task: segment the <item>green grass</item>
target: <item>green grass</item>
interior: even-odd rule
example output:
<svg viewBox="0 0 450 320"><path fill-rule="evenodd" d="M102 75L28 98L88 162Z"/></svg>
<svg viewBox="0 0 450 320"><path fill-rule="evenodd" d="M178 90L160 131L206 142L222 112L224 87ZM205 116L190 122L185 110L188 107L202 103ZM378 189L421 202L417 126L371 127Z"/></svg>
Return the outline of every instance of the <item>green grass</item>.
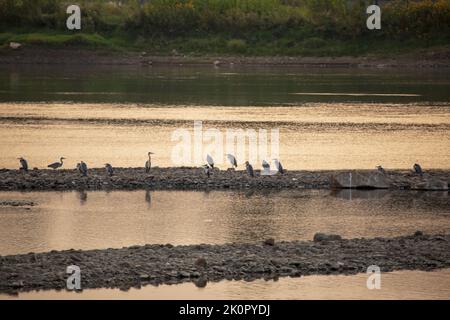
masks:
<svg viewBox="0 0 450 320"><path fill-rule="evenodd" d="M239 38L233 38L225 34L187 36L169 37L161 36L147 37L116 33L112 34L54 32L54 31L22 32L10 32L0 33L0 48L7 50L9 42L18 42L27 47L69 48L104 49L115 52L134 51L144 51L154 55L170 55L176 53L190 56L213 55L269 56L315 56L319 57L328 56L332 57L345 56L361 56L365 55L384 56L402 55L414 52L422 52L428 48L448 48L448 42L444 39L436 39L425 44L420 40L392 41L381 39L363 39L347 40L325 39L318 37L310 37L302 38L295 34L286 35L279 38L270 38L263 32L259 34L255 33Z"/></svg>
<svg viewBox="0 0 450 320"><path fill-rule="evenodd" d="M368 31L365 25L365 8L372 0L349 1L345 0L152 0L147 0L145 6L140 6L137 0L108 1L102 0L78 0L82 10L82 31L66 31L65 22L66 17L65 8L70 1L50 0L18 1L14 0L0 0L0 47L6 48L10 41L19 42L26 46L75 47L124 51L145 51L152 54L170 54L175 51L187 55L197 55L292 56L345 56L402 54L450 44L450 0L419 0L415 1L391 0L382 6L382 31Z"/></svg>

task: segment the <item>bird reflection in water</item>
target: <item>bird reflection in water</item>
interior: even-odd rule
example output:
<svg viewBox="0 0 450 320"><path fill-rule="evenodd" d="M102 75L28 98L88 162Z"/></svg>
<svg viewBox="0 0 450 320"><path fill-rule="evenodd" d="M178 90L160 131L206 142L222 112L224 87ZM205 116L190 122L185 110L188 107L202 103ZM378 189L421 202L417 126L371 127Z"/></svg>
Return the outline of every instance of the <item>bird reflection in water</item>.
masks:
<svg viewBox="0 0 450 320"><path fill-rule="evenodd" d="M151 194L149 190L146 190L145 195L145 200L148 204L149 209L151 206L152 199L151 198Z"/></svg>
<svg viewBox="0 0 450 320"><path fill-rule="evenodd" d="M84 205L87 201L88 194L87 193L85 190L79 190L78 192L78 196L80 200L81 205Z"/></svg>

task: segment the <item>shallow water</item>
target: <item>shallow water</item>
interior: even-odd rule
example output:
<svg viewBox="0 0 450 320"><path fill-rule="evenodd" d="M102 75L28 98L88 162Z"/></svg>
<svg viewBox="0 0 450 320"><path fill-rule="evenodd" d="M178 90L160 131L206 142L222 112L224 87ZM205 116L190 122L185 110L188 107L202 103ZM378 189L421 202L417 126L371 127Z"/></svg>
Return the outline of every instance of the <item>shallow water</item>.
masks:
<svg viewBox="0 0 450 320"><path fill-rule="evenodd" d="M242 68L237 69L204 67L200 68L173 67L136 68L132 67L84 68L49 66L45 67L2 67L0 74L0 167L18 168L17 157L22 156L29 160L31 167L44 167L63 156L67 158L65 167L72 168L82 159L91 167L98 167L107 162L118 167L143 166L148 151L156 152L152 163L157 166L202 165L207 152L212 153L218 166L227 167L225 152L235 153L241 166L249 156L247 142L241 154L237 148L226 150L226 137L228 129L263 129L268 131L267 154L262 146L252 165L259 167L262 159L279 158L287 169L368 169L380 164L388 168L410 168L414 162L420 162L424 168L450 169L450 75L445 72L438 72L360 69ZM176 130L185 129L189 131L194 154L194 138L192 133L194 120L205 120L203 130L216 129L222 134L223 150L211 146L211 141L203 137L198 158L193 154L182 162L175 160L173 154L178 142L172 136ZM279 154L271 153L270 130L279 130Z"/></svg>
<svg viewBox="0 0 450 320"><path fill-rule="evenodd" d="M181 300L203 299L201 300L216 299L227 300L240 299L369 299L450 299L450 268L430 272L416 271L400 271L381 274L381 288L369 290L366 285L367 274L349 275L309 276L298 278L281 278L277 281L271 281L257 280L252 282L236 281L223 281L216 283L208 283L205 288L198 288L190 283L176 285L146 286L139 289L131 289L126 292L115 289L90 289L77 293L65 291L45 291L21 293L17 296L0 295L0 299L119 299L147 299L156 300L160 299Z"/></svg>
<svg viewBox="0 0 450 320"><path fill-rule="evenodd" d="M149 103L154 104L236 106L259 105L267 106L293 104L308 102L356 102L406 103L422 101L449 102L449 93L450 77L447 70L419 69L415 70L387 69L341 68L335 69L329 68L266 67L262 68L248 67L225 67L215 68L211 66L196 67L176 66L131 67L123 66L0 66L0 101L6 102L17 101L63 101L121 103Z"/></svg>
<svg viewBox="0 0 450 320"><path fill-rule="evenodd" d="M38 206L28 207L0 207L0 255L70 249L96 249L158 243L184 244L246 242L256 242L272 237L278 240L311 240L316 232L337 233L347 238L364 237L389 237L411 234L418 230L433 234L450 232L450 198L447 192L430 192L356 191L346 190L336 193L325 190L314 190L294 191L289 190L278 192L233 192L157 191L153 192L139 191L87 192L0 192L0 201L11 200L26 200L35 202Z"/></svg>

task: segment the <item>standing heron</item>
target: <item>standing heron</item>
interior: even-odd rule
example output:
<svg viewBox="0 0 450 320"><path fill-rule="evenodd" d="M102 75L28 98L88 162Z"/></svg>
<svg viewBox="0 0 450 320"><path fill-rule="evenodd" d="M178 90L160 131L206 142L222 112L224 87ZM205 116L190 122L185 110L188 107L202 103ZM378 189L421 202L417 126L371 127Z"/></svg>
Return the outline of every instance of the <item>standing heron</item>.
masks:
<svg viewBox="0 0 450 320"><path fill-rule="evenodd" d="M152 152L148 152L148 159L145 164L146 173L149 173L151 168L151 155L155 153Z"/></svg>
<svg viewBox="0 0 450 320"><path fill-rule="evenodd" d="M106 173L110 176L112 176L114 172L112 165L108 163L106 163L105 166Z"/></svg>
<svg viewBox="0 0 450 320"><path fill-rule="evenodd" d="M77 166L79 171L82 175L83 176L87 176L88 169L86 163L85 164L82 160Z"/></svg>
<svg viewBox="0 0 450 320"><path fill-rule="evenodd" d="M413 168L414 172L418 174L422 174L423 172L422 168L421 167L418 163L415 163L413 166Z"/></svg>
<svg viewBox="0 0 450 320"><path fill-rule="evenodd" d="M248 174L250 177L254 177L254 171L252 165L247 161L245 162L246 168L246 170Z"/></svg>
<svg viewBox="0 0 450 320"><path fill-rule="evenodd" d="M262 161L263 174L267 175L268 174L270 173L270 164L265 160Z"/></svg>
<svg viewBox="0 0 450 320"><path fill-rule="evenodd" d="M22 157L18 158L18 159L20 162L21 168L20 166L19 170L28 171L28 165L27 160Z"/></svg>
<svg viewBox="0 0 450 320"><path fill-rule="evenodd" d="M237 166L237 161L235 157L234 156L230 154L226 154L227 157L229 161L233 167L237 168L238 164Z"/></svg>
<svg viewBox="0 0 450 320"><path fill-rule="evenodd" d="M209 178L211 173L211 169L209 165L207 164L206 164L203 166L204 170L204 171L208 178Z"/></svg>
<svg viewBox="0 0 450 320"><path fill-rule="evenodd" d="M278 159L273 159L275 166L277 170L280 174L284 174L285 172L285 171L281 163Z"/></svg>
<svg viewBox="0 0 450 320"><path fill-rule="evenodd" d="M53 169L55 170L63 166L63 160L67 159L63 157L61 157L60 160L60 162L56 162L48 165L48 167Z"/></svg>
<svg viewBox="0 0 450 320"><path fill-rule="evenodd" d="M214 161L212 157L208 154L206 158L206 160L208 164L211 168L212 169L214 169Z"/></svg>
<svg viewBox="0 0 450 320"><path fill-rule="evenodd" d="M376 166L377 171L383 174L386 174L386 172L384 168L380 165Z"/></svg>

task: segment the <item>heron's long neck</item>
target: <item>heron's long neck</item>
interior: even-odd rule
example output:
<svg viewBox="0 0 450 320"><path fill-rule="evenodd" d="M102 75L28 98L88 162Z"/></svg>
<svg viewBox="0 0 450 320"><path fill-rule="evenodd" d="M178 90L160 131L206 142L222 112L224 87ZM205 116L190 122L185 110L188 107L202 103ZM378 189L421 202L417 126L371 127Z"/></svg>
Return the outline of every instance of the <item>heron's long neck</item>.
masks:
<svg viewBox="0 0 450 320"><path fill-rule="evenodd" d="M149 160L149 164L151 161L151 155L148 155Z"/></svg>
<svg viewBox="0 0 450 320"><path fill-rule="evenodd" d="M60 163L63 164L63 159L60 159Z"/></svg>

